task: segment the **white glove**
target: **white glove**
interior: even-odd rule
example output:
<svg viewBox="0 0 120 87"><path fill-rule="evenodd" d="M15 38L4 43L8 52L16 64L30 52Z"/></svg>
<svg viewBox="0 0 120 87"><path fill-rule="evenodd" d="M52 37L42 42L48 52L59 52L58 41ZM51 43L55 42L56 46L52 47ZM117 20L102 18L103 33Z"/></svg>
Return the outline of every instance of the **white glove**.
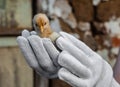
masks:
<svg viewBox="0 0 120 87"><path fill-rule="evenodd" d="M58 63L63 67L59 70L58 75L58 77L62 80L66 82L74 87L120 87L120 85L115 81L113 77L113 73L112 69L108 63L104 60L98 54L93 51L87 46L85 44L74 37L66 33L62 32L60 33L61 37L58 38L56 42L56 44L62 51L59 56L58 59Z"/></svg>
<svg viewBox="0 0 120 87"><path fill-rule="evenodd" d="M63 52L59 53L59 51L57 50L49 39L43 39L36 35L35 34L37 33L33 32L29 32L25 30L22 32L22 36L17 37L17 41L21 50L24 55L26 60L30 66L34 69L41 75L49 78L53 78L57 77L57 72L60 79L61 79L75 87L120 87L119 85L114 79L112 75L112 70L108 63L105 62L99 55L94 52L88 47L83 43L67 33L61 32L61 37L57 39L56 43L57 45ZM60 66L59 67L58 63L63 67L59 70Z"/></svg>
<svg viewBox="0 0 120 87"><path fill-rule="evenodd" d="M22 33L22 36L19 36L17 39L18 44L23 54L24 55L27 62L30 66L42 76L50 78L54 78L57 77L57 73L59 68L61 68L58 65L57 60L59 52L54 46L50 40L46 38L43 39L36 35L36 32L32 31L33 32L30 32L26 30L25 29Z"/></svg>

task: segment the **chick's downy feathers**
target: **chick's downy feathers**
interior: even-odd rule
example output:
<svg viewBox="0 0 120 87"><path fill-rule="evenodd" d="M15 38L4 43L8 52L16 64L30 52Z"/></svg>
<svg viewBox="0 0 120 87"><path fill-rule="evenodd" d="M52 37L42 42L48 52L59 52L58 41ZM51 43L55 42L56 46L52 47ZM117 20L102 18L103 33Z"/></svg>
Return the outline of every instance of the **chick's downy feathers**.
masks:
<svg viewBox="0 0 120 87"><path fill-rule="evenodd" d="M38 34L42 37L50 37L48 36L52 34L51 26L50 28L50 26L48 17L44 14L40 13L36 15L35 15L33 19L33 25Z"/></svg>

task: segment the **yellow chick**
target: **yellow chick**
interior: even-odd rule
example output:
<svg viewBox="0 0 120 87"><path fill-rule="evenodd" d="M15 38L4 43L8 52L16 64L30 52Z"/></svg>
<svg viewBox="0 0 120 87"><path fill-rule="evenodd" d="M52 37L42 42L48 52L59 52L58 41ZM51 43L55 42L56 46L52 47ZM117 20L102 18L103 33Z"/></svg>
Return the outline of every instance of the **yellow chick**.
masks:
<svg viewBox="0 0 120 87"><path fill-rule="evenodd" d="M45 37L49 38L53 41L57 39L59 37L59 33L58 35L57 33L52 31L50 25L48 17L44 14L42 13L38 13L40 14L36 14L33 19L33 25L36 31L41 37Z"/></svg>

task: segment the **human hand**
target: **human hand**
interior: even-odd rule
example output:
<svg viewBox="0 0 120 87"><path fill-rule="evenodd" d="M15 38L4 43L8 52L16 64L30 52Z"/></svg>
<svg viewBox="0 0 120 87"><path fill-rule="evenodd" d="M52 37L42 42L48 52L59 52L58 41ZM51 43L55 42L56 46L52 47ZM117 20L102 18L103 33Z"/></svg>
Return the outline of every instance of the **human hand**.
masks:
<svg viewBox="0 0 120 87"><path fill-rule="evenodd" d="M58 75L58 77L62 80L66 82L74 87L120 87L118 83L115 81L113 77L113 73L112 69L108 63L104 60L98 54L93 51L87 46L82 42L70 35L66 33L62 32L60 33L61 37L58 38L56 42L56 44L62 51L59 55L58 59L58 63L63 67L59 70Z"/></svg>
<svg viewBox="0 0 120 87"><path fill-rule="evenodd" d="M58 70L60 67L58 66L57 59L59 52L54 46L50 40L46 38L41 38L35 34L37 33L33 31L31 32L30 32L26 30L24 30L23 32L22 30L22 35L18 37L17 36L17 41L20 48L26 60L29 65L30 66L37 72L41 75L48 78L53 78L57 77L57 74Z"/></svg>

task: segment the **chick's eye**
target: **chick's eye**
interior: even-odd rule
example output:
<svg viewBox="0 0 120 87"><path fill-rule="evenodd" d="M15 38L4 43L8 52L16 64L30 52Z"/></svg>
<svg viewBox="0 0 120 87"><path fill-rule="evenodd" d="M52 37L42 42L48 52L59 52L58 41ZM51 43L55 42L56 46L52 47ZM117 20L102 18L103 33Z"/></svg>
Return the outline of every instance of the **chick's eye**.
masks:
<svg viewBox="0 0 120 87"><path fill-rule="evenodd" d="M48 24L46 23L45 21L44 25Z"/></svg>
<svg viewBox="0 0 120 87"><path fill-rule="evenodd" d="M38 25L36 22L35 24L36 28Z"/></svg>

